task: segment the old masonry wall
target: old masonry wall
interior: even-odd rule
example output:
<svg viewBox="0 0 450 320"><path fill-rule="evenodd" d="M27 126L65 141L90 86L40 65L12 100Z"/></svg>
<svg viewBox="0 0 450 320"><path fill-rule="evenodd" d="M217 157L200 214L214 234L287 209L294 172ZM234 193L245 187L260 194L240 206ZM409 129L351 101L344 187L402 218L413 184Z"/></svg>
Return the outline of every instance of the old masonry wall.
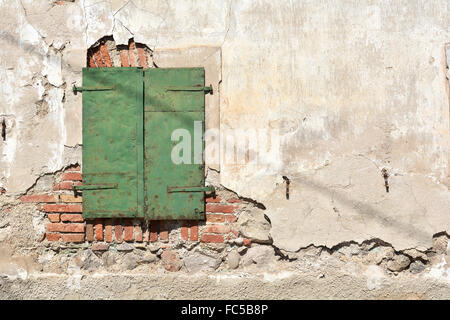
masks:
<svg viewBox="0 0 450 320"><path fill-rule="evenodd" d="M450 58L449 7L446 1L313 1L209 1L71 0L0 1L0 132L0 298L132 298L302 298L450 298L450 203L449 180L450 121L449 74ZM207 158L206 182L217 187L216 197L206 197L206 221L145 222L137 219L83 219L81 195L75 196L70 187L82 184L81 96L71 93L72 85L80 85L82 67L122 67L206 67L206 82L214 87L214 94L206 97L206 129L218 129L225 136L205 143L223 156L228 149L246 149L243 159ZM239 135L254 131L262 138L262 161L250 161L258 151ZM287 180L290 194L286 199Z"/></svg>

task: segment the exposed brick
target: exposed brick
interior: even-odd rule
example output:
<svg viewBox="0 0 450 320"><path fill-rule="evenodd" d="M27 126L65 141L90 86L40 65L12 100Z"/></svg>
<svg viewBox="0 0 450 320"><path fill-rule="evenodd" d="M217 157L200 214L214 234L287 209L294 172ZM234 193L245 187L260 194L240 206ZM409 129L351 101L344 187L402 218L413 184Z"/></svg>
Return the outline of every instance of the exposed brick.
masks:
<svg viewBox="0 0 450 320"><path fill-rule="evenodd" d="M86 223L86 231L85 229L86 239L89 243L90 242L94 241L94 228L93 223L89 222L90 223Z"/></svg>
<svg viewBox="0 0 450 320"><path fill-rule="evenodd" d="M102 43L100 46L100 51L104 62L107 68L108 67L112 67L112 62L110 57L108 51L106 44Z"/></svg>
<svg viewBox="0 0 450 320"><path fill-rule="evenodd" d="M208 212L227 213L233 213L236 209L236 207L232 205L215 204L211 204L207 203L206 206L206 211Z"/></svg>
<svg viewBox="0 0 450 320"><path fill-rule="evenodd" d="M82 196L79 196L79 195L75 197L74 195L70 194L61 194L60 196L60 200L61 202L74 203L81 203L82 201Z"/></svg>
<svg viewBox="0 0 450 320"><path fill-rule="evenodd" d="M215 197L209 196L205 198L206 200L206 202L211 203L218 203L222 201L221 197L217 196Z"/></svg>
<svg viewBox="0 0 450 320"><path fill-rule="evenodd" d="M60 222L60 214L48 214L47 216L50 222L55 223Z"/></svg>
<svg viewBox="0 0 450 320"><path fill-rule="evenodd" d="M80 214L61 214L61 221L66 222L83 222L84 220L83 216Z"/></svg>
<svg viewBox="0 0 450 320"><path fill-rule="evenodd" d="M20 197L21 202L25 203L26 202L46 202L48 203L53 202L57 202L58 200L57 196L53 195L43 194L37 194L33 195L25 195Z"/></svg>
<svg viewBox="0 0 450 320"><path fill-rule="evenodd" d="M182 227L181 228L181 238L186 241L190 240L189 239L189 231L188 224L185 222L184 222Z"/></svg>
<svg viewBox="0 0 450 320"><path fill-rule="evenodd" d="M164 242L168 241L168 226L166 222L162 221L160 223L160 230L159 235L160 241L164 241Z"/></svg>
<svg viewBox="0 0 450 320"><path fill-rule="evenodd" d="M84 234L62 234L61 236L63 241L66 242L72 242L77 243L84 242Z"/></svg>
<svg viewBox="0 0 450 320"><path fill-rule="evenodd" d="M203 234L202 234L201 238L201 242L210 243L223 243L224 241L224 239L222 235Z"/></svg>
<svg viewBox="0 0 450 320"><path fill-rule="evenodd" d="M48 241L58 241L61 237L62 236L58 233L46 233L46 235L45 236Z"/></svg>
<svg viewBox="0 0 450 320"><path fill-rule="evenodd" d="M122 228L121 221L119 220L114 220L114 228L115 238L116 242L121 243L123 241L122 236Z"/></svg>
<svg viewBox="0 0 450 320"><path fill-rule="evenodd" d="M140 62L140 66L144 68L146 68L148 67L146 54L144 48L142 46L138 46L137 49Z"/></svg>
<svg viewBox="0 0 450 320"><path fill-rule="evenodd" d="M92 68L93 68L97 67L94 59L93 54L91 49L89 49L88 52L88 66Z"/></svg>
<svg viewBox="0 0 450 320"><path fill-rule="evenodd" d="M94 58L96 63L98 67L105 67L105 66L102 59L100 51L97 47L94 52Z"/></svg>
<svg viewBox="0 0 450 320"><path fill-rule="evenodd" d="M81 181L82 179L82 174L77 172L65 172L67 173L63 173L61 179L64 181Z"/></svg>
<svg viewBox="0 0 450 320"><path fill-rule="evenodd" d="M66 224L62 223L48 223L47 226L47 231L52 232L66 232L75 233L84 232L85 228L84 224L80 223L70 223Z"/></svg>
<svg viewBox="0 0 450 320"><path fill-rule="evenodd" d="M126 219L124 223L124 241L129 242L133 241L133 226L132 221L129 220L131 219Z"/></svg>
<svg viewBox="0 0 450 320"><path fill-rule="evenodd" d="M128 56L128 50L126 49L122 49L120 50L121 66L124 67L128 67L130 66Z"/></svg>
<svg viewBox="0 0 450 320"><path fill-rule="evenodd" d="M72 186L78 186L83 184L81 182L77 182L63 181L65 182L58 183L53 186L53 190L55 191L64 190L72 190Z"/></svg>
<svg viewBox="0 0 450 320"><path fill-rule="evenodd" d="M135 45L134 41L130 40L129 45L129 58L131 67L137 67L137 63L135 54L134 49L135 51Z"/></svg>
<svg viewBox="0 0 450 320"><path fill-rule="evenodd" d="M251 244L251 240L247 238L244 238L243 241L243 245L246 246L250 246Z"/></svg>
<svg viewBox="0 0 450 320"><path fill-rule="evenodd" d="M229 203L241 203L241 200L237 198L233 198L226 201Z"/></svg>
<svg viewBox="0 0 450 320"><path fill-rule="evenodd" d="M103 241L103 219L98 219L100 218L96 219L95 220L94 222L95 224L94 228L95 232L95 240L98 241Z"/></svg>
<svg viewBox="0 0 450 320"><path fill-rule="evenodd" d="M105 235L105 241L108 242L112 242L113 237L112 239L113 220L111 219L106 219L105 222L105 231L104 229Z"/></svg>
<svg viewBox="0 0 450 320"><path fill-rule="evenodd" d="M158 239L158 233L159 221L151 221L150 224L150 242L156 242Z"/></svg>
<svg viewBox="0 0 450 320"><path fill-rule="evenodd" d="M234 215L224 215L227 222L232 223L236 221L237 221L237 217Z"/></svg>
<svg viewBox="0 0 450 320"><path fill-rule="evenodd" d="M142 242L143 240L143 234L142 230L141 225L135 225L134 227L135 241L138 242Z"/></svg>
<svg viewBox="0 0 450 320"><path fill-rule="evenodd" d="M230 227L226 225L207 225L202 231L206 233L222 233L220 234L229 233L230 231Z"/></svg>
<svg viewBox="0 0 450 320"><path fill-rule="evenodd" d="M206 214L206 221L209 222L215 223L219 222L225 222L225 215L219 214Z"/></svg>
<svg viewBox="0 0 450 320"><path fill-rule="evenodd" d="M193 241L198 241L199 239L199 234L198 221L192 221L190 224L190 240Z"/></svg>
<svg viewBox="0 0 450 320"><path fill-rule="evenodd" d="M44 207L44 211L49 212L68 212L81 213L82 211L82 205L80 204L45 204Z"/></svg>

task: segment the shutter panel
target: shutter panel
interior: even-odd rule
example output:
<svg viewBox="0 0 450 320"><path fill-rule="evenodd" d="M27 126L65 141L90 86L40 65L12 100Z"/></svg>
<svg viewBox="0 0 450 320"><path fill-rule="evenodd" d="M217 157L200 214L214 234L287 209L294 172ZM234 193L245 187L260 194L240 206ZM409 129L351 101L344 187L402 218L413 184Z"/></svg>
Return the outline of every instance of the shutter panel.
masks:
<svg viewBox="0 0 450 320"><path fill-rule="evenodd" d="M77 189L83 190L83 214L85 218L108 217L143 217L143 90L143 70L139 68L83 68L83 87L79 89L83 94L83 185Z"/></svg>
<svg viewBox="0 0 450 320"><path fill-rule="evenodd" d="M159 68L145 70L145 96L144 100L145 146L144 150L145 158L145 215L148 220L204 219L204 193L205 189L203 155L204 144L203 136L205 113L205 81L203 68L179 68L167 69ZM172 132L178 129L185 129L190 133L191 139L191 164L176 164L172 162L171 155L173 147L180 141L171 141ZM202 126L201 137L194 137L194 121ZM194 164L194 157L195 143L201 154Z"/></svg>

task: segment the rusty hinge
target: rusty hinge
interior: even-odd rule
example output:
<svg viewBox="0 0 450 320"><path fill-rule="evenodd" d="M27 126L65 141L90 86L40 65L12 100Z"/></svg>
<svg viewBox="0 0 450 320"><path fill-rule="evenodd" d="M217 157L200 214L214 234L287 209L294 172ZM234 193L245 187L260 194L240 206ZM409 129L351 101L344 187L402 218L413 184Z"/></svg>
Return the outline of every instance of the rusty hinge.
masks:
<svg viewBox="0 0 450 320"><path fill-rule="evenodd" d="M189 187L167 187L167 191L168 193L177 192L215 192L215 187L213 186L199 187L201 186L193 186Z"/></svg>
<svg viewBox="0 0 450 320"><path fill-rule="evenodd" d="M202 91L206 94L213 94L213 89L212 85L206 87L198 86L171 86L166 89L166 91Z"/></svg>
<svg viewBox="0 0 450 320"><path fill-rule="evenodd" d="M80 186L72 186L73 190L77 191L90 190L109 189L116 189L118 188L118 184L116 183L106 183L102 184L87 184Z"/></svg>
<svg viewBox="0 0 450 320"><path fill-rule="evenodd" d="M115 90L115 87L78 87L74 85L73 84L72 90L74 94L77 94L77 92L88 91L104 91Z"/></svg>

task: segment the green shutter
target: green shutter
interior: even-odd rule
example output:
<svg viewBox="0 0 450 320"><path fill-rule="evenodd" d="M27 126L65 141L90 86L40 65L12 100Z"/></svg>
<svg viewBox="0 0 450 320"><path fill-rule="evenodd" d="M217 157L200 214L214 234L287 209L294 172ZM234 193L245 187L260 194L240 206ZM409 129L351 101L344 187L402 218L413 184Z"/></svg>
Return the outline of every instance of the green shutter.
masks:
<svg viewBox="0 0 450 320"><path fill-rule="evenodd" d="M75 90L83 91L83 186L77 189L83 190L83 214L85 218L108 217L143 217L143 72L142 68L83 68L83 87Z"/></svg>
<svg viewBox="0 0 450 320"><path fill-rule="evenodd" d="M145 159L145 215L148 220L204 219L204 176L203 151L204 145L202 132L201 137L197 137L197 148L201 149L199 163L194 163L195 138L194 133L194 122L198 121L204 131L205 107L204 68L184 68L162 69L158 68L145 70L145 97L144 101L145 145L144 149ZM191 164L176 164L172 162L171 155L173 147L180 142L171 140L172 132L177 129L186 129L191 135Z"/></svg>

